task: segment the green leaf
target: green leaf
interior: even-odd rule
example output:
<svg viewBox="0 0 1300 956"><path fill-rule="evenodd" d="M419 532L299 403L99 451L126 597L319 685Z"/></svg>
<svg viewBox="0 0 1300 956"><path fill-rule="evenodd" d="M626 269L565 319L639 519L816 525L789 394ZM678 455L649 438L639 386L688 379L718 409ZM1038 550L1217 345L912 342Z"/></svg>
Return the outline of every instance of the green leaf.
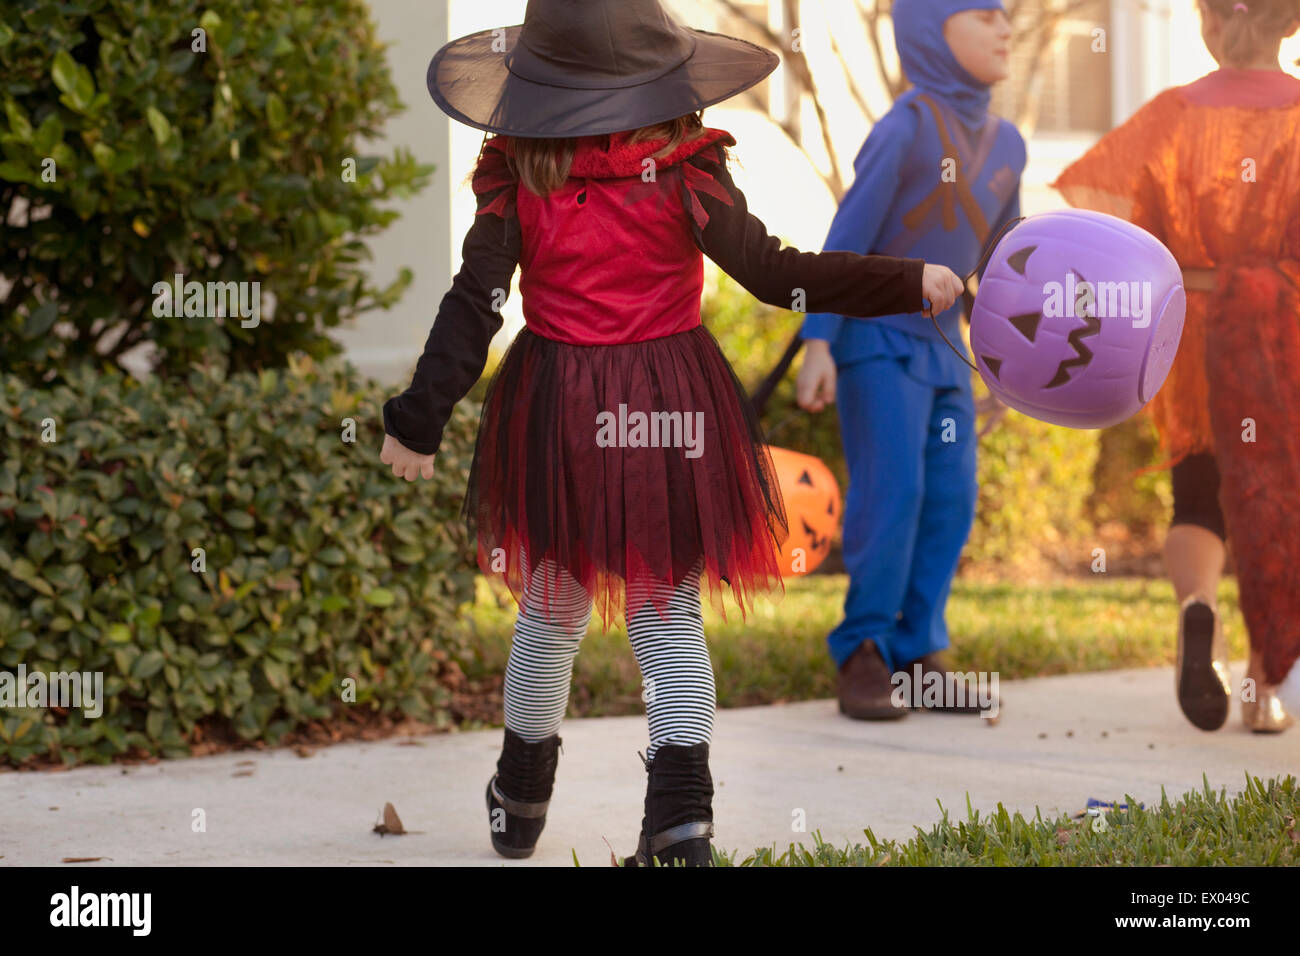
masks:
<svg viewBox="0 0 1300 956"><path fill-rule="evenodd" d="M33 311L28 317L24 326L23 335L25 339L32 340L45 335L52 327L58 317L57 302L46 302Z"/></svg>
<svg viewBox="0 0 1300 956"><path fill-rule="evenodd" d="M110 172L116 155L116 151L105 143L97 142L91 148L91 152L97 165L106 172Z"/></svg>
<svg viewBox="0 0 1300 956"><path fill-rule="evenodd" d="M395 600L395 595L393 591L385 588L376 588L365 594L363 599L370 605L380 607L387 607L392 606Z"/></svg>
<svg viewBox="0 0 1300 956"><path fill-rule="evenodd" d="M132 635L130 630L125 624L117 623L110 626L106 634L107 640L113 643L125 644L132 641Z"/></svg>
<svg viewBox="0 0 1300 956"><path fill-rule="evenodd" d="M263 658L261 665L264 674L269 684L277 690L284 690L289 684L288 670L284 664L270 658Z"/></svg>
<svg viewBox="0 0 1300 956"><path fill-rule="evenodd" d="M274 130L278 130L284 125L287 115L283 102L278 95L272 93L267 96L266 109L268 124Z"/></svg>
<svg viewBox="0 0 1300 956"><path fill-rule="evenodd" d="M152 650L140 655L135 661L132 667L132 676L141 679L148 679L161 671L165 663L164 655L160 651Z"/></svg>
<svg viewBox="0 0 1300 956"><path fill-rule="evenodd" d="M189 70L198 55L187 48L173 52L166 61L166 67L168 71L176 75L182 75Z"/></svg>
<svg viewBox="0 0 1300 956"><path fill-rule="evenodd" d="M127 743L124 735L121 729L110 723L105 722L100 726L103 726L103 734L106 739L110 741L118 752L124 752L127 748Z"/></svg>
<svg viewBox="0 0 1300 956"><path fill-rule="evenodd" d="M230 526L239 530L249 530L253 528L255 524L254 517L244 511L234 510L230 510L223 513L223 518Z"/></svg>
<svg viewBox="0 0 1300 956"><path fill-rule="evenodd" d="M0 21L0 47L6 46L13 40L14 34L13 30L7 25Z"/></svg>
<svg viewBox="0 0 1300 956"><path fill-rule="evenodd" d="M199 19L199 26L211 35L222 23L221 17L214 11L209 9L202 14Z"/></svg>
<svg viewBox="0 0 1300 956"><path fill-rule="evenodd" d="M210 197L205 196L197 199L192 203L191 208L194 215L200 218L207 219L215 219L219 216L221 211L220 207L215 200Z"/></svg>
<svg viewBox="0 0 1300 956"><path fill-rule="evenodd" d="M68 52L64 50L58 50L55 55L52 68L52 79L60 91L64 93L70 93L75 88L77 64Z"/></svg>
<svg viewBox="0 0 1300 956"><path fill-rule="evenodd" d="M132 150L128 145L123 148L118 150L111 163L110 171L119 175L127 172L134 168L140 162L140 156Z"/></svg>
<svg viewBox="0 0 1300 956"><path fill-rule="evenodd" d="M60 143L64 132L64 128L57 114L52 112L42 122L35 132L32 145L37 155L44 157L52 153L56 145Z"/></svg>
<svg viewBox="0 0 1300 956"><path fill-rule="evenodd" d="M417 543L405 543L391 549L392 556L404 564L416 564L426 559L426 550Z"/></svg>
<svg viewBox="0 0 1300 956"><path fill-rule="evenodd" d="M53 596L53 590L49 583L39 576L36 567L28 560L24 558L18 558L13 561L10 573L15 578L34 590L47 596Z"/></svg>
<svg viewBox="0 0 1300 956"><path fill-rule="evenodd" d="M149 105L146 109L146 118L152 130L156 143L161 146L167 142L171 135L171 126L167 118L155 106Z"/></svg>
<svg viewBox="0 0 1300 956"><path fill-rule="evenodd" d="M33 129L30 121L20 106L12 100L6 100L5 105L5 110L8 117L10 130L20 142L27 143L31 141L33 133Z"/></svg>
<svg viewBox="0 0 1300 956"><path fill-rule="evenodd" d="M64 93L63 101L77 112L86 112L95 96L95 88L93 78L90 72L85 66L78 63L64 50L59 50L55 55L52 71L52 77L56 86Z"/></svg>
<svg viewBox="0 0 1300 956"><path fill-rule="evenodd" d="M0 180L15 182L21 182L36 183L37 179L29 168L14 160L7 160L0 163Z"/></svg>

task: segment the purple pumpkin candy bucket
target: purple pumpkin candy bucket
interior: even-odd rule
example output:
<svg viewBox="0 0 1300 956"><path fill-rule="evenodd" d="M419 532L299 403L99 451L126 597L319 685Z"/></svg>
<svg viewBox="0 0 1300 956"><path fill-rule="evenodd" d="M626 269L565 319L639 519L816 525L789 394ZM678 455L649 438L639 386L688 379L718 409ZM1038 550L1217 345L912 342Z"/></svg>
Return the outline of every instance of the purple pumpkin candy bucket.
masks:
<svg viewBox="0 0 1300 956"><path fill-rule="evenodd" d="M1149 232L1116 217L1085 210L1064 210L1030 217L1005 235L994 250L980 284L971 318L970 340L979 372L992 393L1008 405L1039 420L1080 429L1109 427L1134 415L1158 393L1173 363L1184 322L1185 298L1180 267L1168 249Z"/></svg>

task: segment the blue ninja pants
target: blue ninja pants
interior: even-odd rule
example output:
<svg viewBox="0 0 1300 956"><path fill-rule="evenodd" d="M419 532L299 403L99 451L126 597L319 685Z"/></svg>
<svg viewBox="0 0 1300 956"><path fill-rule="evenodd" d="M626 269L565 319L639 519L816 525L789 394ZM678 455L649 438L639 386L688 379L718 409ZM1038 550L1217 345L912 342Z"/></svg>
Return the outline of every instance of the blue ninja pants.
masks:
<svg viewBox="0 0 1300 956"><path fill-rule="evenodd" d="M905 357L872 357L839 368L836 400L850 480L845 509L843 555L850 579L843 620L828 636L829 650L839 668L865 640L874 640L892 672L924 655L949 646L944 610L959 557L973 523L976 499L976 445L974 400L968 379L959 387L933 387L908 376Z"/></svg>

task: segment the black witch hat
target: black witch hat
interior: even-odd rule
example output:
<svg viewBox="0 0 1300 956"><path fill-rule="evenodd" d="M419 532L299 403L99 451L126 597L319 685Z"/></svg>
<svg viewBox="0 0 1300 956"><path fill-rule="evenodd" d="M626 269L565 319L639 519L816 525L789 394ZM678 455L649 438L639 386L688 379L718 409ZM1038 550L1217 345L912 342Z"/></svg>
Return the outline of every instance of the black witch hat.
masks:
<svg viewBox="0 0 1300 956"><path fill-rule="evenodd" d="M757 84L779 65L777 54L744 40L678 25L657 0L528 0L523 24L478 32L450 42L439 50L428 67L427 82L432 97L444 112L464 124L490 132L526 138L557 138L607 134L667 121L721 102Z"/></svg>

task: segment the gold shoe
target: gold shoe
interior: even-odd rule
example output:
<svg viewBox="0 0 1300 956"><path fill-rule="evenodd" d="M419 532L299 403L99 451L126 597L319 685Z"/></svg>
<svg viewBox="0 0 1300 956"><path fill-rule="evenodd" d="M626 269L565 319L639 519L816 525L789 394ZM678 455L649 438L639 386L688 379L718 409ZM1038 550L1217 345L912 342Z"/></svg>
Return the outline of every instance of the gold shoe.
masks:
<svg viewBox="0 0 1300 956"><path fill-rule="evenodd" d="M1242 701L1242 714L1243 724L1254 733L1280 733L1295 723L1294 717L1287 712L1281 701L1272 690L1261 689L1257 683L1256 689L1257 696L1255 701Z"/></svg>
<svg viewBox="0 0 1300 956"><path fill-rule="evenodd" d="M1211 731L1219 729L1227 720L1232 692L1226 645L1218 618L1213 608L1198 598L1192 597L1182 604L1178 640L1178 654L1175 672L1176 695L1182 712L1192 724L1203 730Z"/></svg>

